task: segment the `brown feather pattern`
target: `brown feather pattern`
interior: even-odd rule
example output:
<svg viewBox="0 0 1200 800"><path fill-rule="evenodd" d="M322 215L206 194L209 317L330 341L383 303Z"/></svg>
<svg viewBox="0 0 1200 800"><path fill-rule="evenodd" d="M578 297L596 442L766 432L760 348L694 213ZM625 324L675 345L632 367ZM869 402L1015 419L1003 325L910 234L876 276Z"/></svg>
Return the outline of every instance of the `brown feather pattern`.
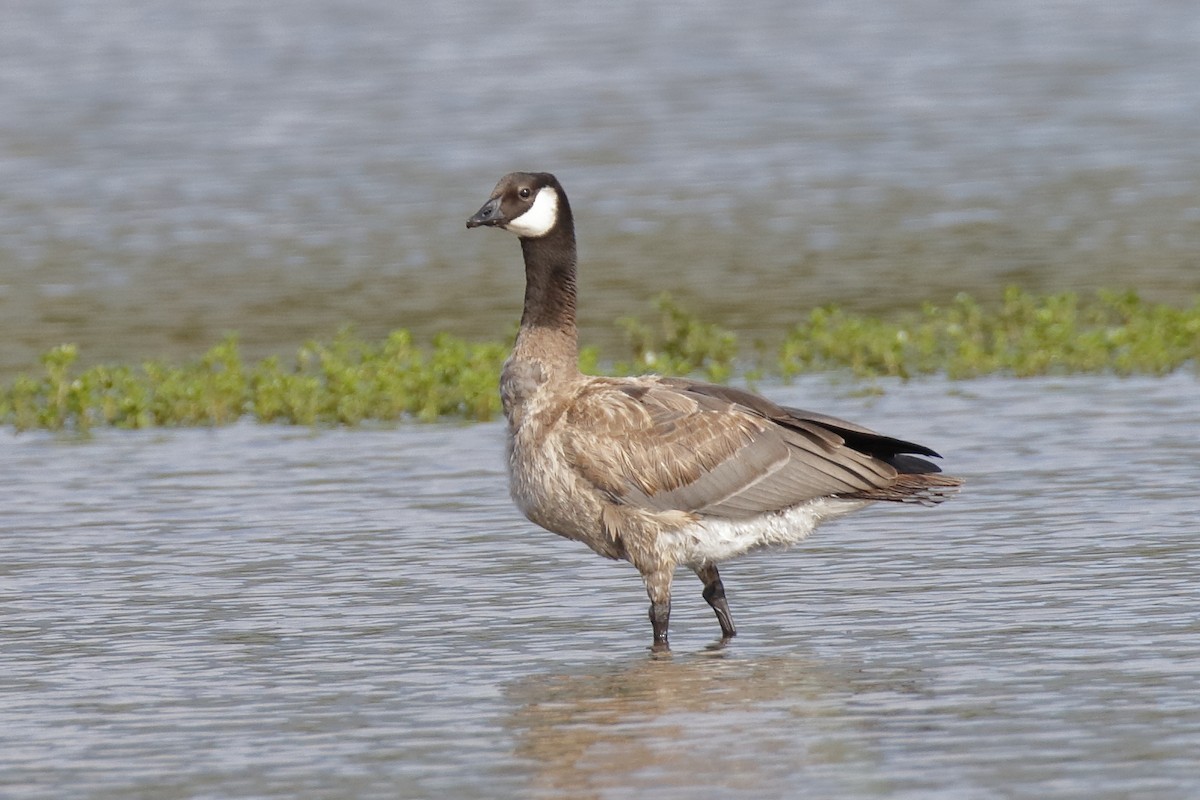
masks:
<svg viewBox="0 0 1200 800"><path fill-rule="evenodd" d="M808 419L747 392L677 379L646 377L629 379L585 378L570 402L565 421L567 459L580 476L615 502L652 511L682 510L708 516L738 519L783 509L824 496L929 503L940 502L961 481L951 478L904 474L886 460L848 445L829 425L843 421L819 415ZM853 425L844 429L865 440L873 438L902 447L907 444ZM921 465L937 470L928 462L916 458Z"/></svg>

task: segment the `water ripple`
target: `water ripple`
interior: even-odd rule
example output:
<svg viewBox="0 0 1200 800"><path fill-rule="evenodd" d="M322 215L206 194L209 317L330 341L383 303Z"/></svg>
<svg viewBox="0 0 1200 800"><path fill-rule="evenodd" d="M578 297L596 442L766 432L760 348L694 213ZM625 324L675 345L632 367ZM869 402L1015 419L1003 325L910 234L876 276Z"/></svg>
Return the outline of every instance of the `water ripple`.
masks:
<svg viewBox="0 0 1200 800"><path fill-rule="evenodd" d="M1193 756L1200 745L1198 571L1191 486L1200 485L1193 378L1161 380L1081 379L890 385L882 398L862 399L817 380L770 391L781 400L831 410L937 446L970 482L962 495L939 509L876 508L829 526L792 552L756 554L722 569L742 635L728 649L709 650L717 629L694 581L678 577L672 658L650 659L643 590L629 566L605 562L522 521L506 497L500 424L310 431L245 424L223 429L130 433L105 431L82 443L34 433L13 437L1 451L6 534L1 541L0 786L11 797L228 796L682 797L703 789L768 797L812 797L1189 796L1198 789Z"/></svg>

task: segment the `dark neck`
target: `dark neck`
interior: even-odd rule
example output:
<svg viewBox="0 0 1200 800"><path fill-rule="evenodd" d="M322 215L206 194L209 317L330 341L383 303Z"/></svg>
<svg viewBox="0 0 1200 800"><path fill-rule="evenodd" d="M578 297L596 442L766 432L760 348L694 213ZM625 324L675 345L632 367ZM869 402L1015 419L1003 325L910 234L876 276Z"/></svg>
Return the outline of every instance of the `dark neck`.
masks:
<svg viewBox="0 0 1200 800"><path fill-rule="evenodd" d="M569 372L577 371L578 353L576 319L576 246L572 221L568 210L553 230L543 237L521 239L526 272L526 287L523 313L515 351L518 357L534 358L548 366L560 367Z"/></svg>

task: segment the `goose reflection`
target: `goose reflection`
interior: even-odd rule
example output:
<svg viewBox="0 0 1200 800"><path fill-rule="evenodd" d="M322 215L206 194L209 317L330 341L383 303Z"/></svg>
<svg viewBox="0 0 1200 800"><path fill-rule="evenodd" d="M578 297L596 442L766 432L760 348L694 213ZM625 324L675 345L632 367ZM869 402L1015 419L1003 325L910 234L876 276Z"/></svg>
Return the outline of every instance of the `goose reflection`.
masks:
<svg viewBox="0 0 1200 800"><path fill-rule="evenodd" d="M802 657L785 656L748 660L711 652L690 657L643 660L616 670L532 677L510 685L506 693L519 709L506 723L516 742L516 756L531 765L531 797L603 797L614 791L713 790L781 796L802 777L813 790L811 772L822 773L826 790L845 790L847 780L866 779L879 759L863 742L872 740L866 722L849 701L866 692L911 692L911 676L867 677L857 665L842 670ZM836 764L836 770L819 769Z"/></svg>

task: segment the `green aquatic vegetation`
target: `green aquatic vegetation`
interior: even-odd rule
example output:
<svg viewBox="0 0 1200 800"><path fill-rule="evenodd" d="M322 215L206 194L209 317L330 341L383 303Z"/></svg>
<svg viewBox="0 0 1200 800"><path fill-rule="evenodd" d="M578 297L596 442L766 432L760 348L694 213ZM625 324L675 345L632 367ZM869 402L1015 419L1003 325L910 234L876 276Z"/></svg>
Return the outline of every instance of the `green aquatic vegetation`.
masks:
<svg viewBox="0 0 1200 800"><path fill-rule="evenodd" d="M410 417L426 420L449 416L488 420L499 411L499 399L494 386L508 348L500 344L474 344L446 335L437 335L429 347L417 346L408 330L397 330L380 344L365 342L344 329L330 344L310 343L300 349L295 365L284 369L277 358L268 358L251 371L248 411L260 420L312 424L356 424L366 421L393 421Z"/></svg>
<svg viewBox="0 0 1200 800"><path fill-rule="evenodd" d="M86 430L97 425L133 428L227 424L250 414L261 421L314 425L454 417L490 419L500 411L496 383L508 346L497 343L474 344L446 335L437 336L429 346L416 346L409 331L396 331L380 344L363 341L346 330L329 343L308 343L299 349L294 363L285 367L276 356L247 366L234 337L227 338L195 361L177 365L149 362L137 367L101 365L76 371L78 352L74 345L58 346L42 357L44 372L39 376L20 376L0 394L0 421L17 429Z"/></svg>
<svg viewBox="0 0 1200 800"><path fill-rule="evenodd" d="M613 366L616 374L638 374L655 373L675 375L701 374L709 380L720 383L732 375L738 351L737 335L714 324L705 322L684 310L667 294L662 294L654 302L660 318L654 323L647 323L634 318L621 318L617 323L623 330L632 357L631 361L619 361Z"/></svg>
<svg viewBox="0 0 1200 800"><path fill-rule="evenodd" d="M990 309L964 294L945 306L927 304L917 313L909 313L892 320L863 317L832 306L816 309L789 333L780 350L779 371L786 376L801 372L848 369L859 377L894 376L904 378L941 372L956 380L991 374L1008 374L1020 377L1052 374L1097 373L1162 375L1200 361L1200 298L1186 309L1143 301L1136 293L1103 291L1088 299L1072 293L1039 296L1009 287L998 309Z"/></svg>
<svg viewBox="0 0 1200 800"><path fill-rule="evenodd" d="M621 320L629 355L605 370L595 349L586 348L579 359L584 372L694 374L716 381L727 380L738 366L744 374L791 376L804 372L848 372L862 378L890 376L908 378L937 373L957 380L992 374L1023 376L1082 373L1166 375L1187 365L1200 365L1200 297L1189 308L1150 303L1132 292L1034 295L1012 287L998 305L983 304L966 295L890 318L867 316L831 306L816 308L788 333L775 356L759 353L757 364L747 360L734 333L692 316L667 295L657 299L655 320ZM102 365L80 368L78 347L66 343L43 354L40 374L19 376L0 390L0 423L17 429L84 430L100 425L131 428L226 424L247 416L263 421L309 425L354 425L370 421L431 420L444 418L491 419L500 412L497 382L510 342L472 343L443 333L421 344L406 330L397 330L381 342L363 341L346 328L328 342L305 343L289 363L277 356L247 364L234 337L226 338L196 360L180 364Z"/></svg>

